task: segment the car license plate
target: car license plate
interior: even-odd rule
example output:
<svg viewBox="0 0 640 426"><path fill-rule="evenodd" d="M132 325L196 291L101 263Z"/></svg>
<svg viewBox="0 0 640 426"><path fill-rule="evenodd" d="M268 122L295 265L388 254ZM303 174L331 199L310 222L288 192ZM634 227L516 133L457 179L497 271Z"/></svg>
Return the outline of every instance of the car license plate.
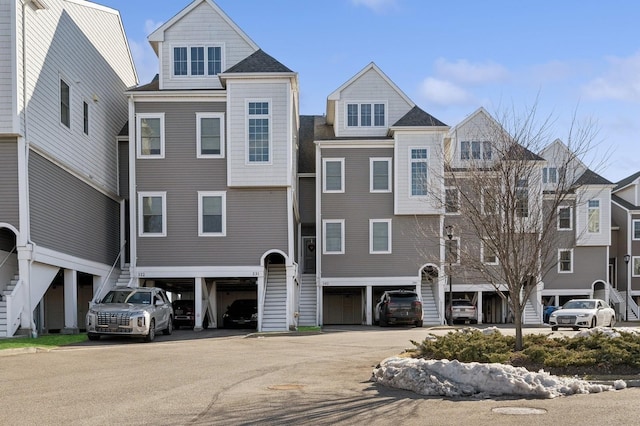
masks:
<svg viewBox="0 0 640 426"><path fill-rule="evenodd" d="M561 318L560 323L565 324L569 324L572 322L568 319L562 319Z"/></svg>

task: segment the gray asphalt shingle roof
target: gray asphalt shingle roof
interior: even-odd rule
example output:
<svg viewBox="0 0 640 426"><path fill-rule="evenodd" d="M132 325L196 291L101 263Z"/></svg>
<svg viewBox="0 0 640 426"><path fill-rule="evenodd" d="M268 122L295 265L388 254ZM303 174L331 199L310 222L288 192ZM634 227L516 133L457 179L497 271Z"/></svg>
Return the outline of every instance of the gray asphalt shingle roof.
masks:
<svg viewBox="0 0 640 426"><path fill-rule="evenodd" d="M266 53L261 48L251 55L225 71L224 73L262 73L260 72L269 73L292 73L293 71Z"/></svg>
<svg viewBox="0 0 640 426"><path fill-rule="evenodd" d="M396 122L393 126L396 127L410 127L447 126L446 124L439 120L434 117L417 106L414 106L412 109Z"/></svg>

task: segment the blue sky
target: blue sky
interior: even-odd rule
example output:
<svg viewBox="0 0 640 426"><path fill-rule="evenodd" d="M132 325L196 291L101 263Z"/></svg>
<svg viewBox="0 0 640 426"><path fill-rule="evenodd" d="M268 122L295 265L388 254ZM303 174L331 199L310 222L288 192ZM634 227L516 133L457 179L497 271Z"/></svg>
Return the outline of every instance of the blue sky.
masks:
<svg viewBox="0 0 640 426"><path fill-rule="evenodd" d="M553 117L553 137L566 140L574 114L579 124L594 119L598 130L597 145L587 158L593 169L614 183L640 169L640 2L617 0L606 2L591 0L480 0L214 0L263 50L299 74L301 114L324 114L327 96L369 63L373 61L420 107L452 127L482 105L491 113L513 108L519 114L536 103L539 118ZM96 2L120 11L141 83L146 83L158 72L157 59L145 38L156 28L189 4L191 0L97 0Z"/></svg>

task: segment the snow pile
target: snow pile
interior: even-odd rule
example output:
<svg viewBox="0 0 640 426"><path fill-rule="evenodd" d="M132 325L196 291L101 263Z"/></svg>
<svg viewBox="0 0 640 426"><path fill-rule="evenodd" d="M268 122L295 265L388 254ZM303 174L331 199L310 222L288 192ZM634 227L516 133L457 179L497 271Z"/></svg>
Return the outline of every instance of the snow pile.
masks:
<svg viewBox="0 0 640 426"><path fill-rule="evenodd" d="M511 395L527 397L552 398L576 394L597 393L614 389L612 386L592 383L579 379L554 376L543 371L530 372L524 368L496 363L462 363L456 360L432 360L392 357L384 360L373 372L371 381L391 387L413 391L421 395L453 397L485 397ZM623 382L614 387L620 389L627 385Z"/></svg>
<svg viewBox="0 0 640 426"><path fill-rule="evenodd" d="M620 331L621 332L636 334L640 334L640 330L636 328L631 328L623 327L614 329L605 327L597 327L589 329L582 329L572 337L588 337L596 333L600 333L610 338L616 338L621 337Z"/></svg>

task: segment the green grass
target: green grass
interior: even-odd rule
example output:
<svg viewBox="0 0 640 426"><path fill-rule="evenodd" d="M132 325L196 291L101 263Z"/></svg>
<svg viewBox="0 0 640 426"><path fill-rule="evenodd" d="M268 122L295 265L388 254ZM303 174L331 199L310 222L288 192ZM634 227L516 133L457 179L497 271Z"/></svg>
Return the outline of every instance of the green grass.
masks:
<svg viewBox="0 0 640 426"><path fill-rule="evenodd" d="M87 341L87 335L83 333L82 334L62 335L63 334L55 335L47 335L34 338L24 337L18 338L0 339L0 350L21 348L38 347L47 348L49 349L61 346Z"/></svg>
<svg viewBox="0 0 640 426"><path fill-rule="evenodd" d="M428 338L421 342L412 341L415 348L408 351L410 356L417 358L434 359L456 359L461 362L501 363L524 367L536 371L540 368L553 371L564 372L583 371L588 374L594 374L598 372L602 374L623 372L631 374L640 372L640 335L619 331L621 337L611 338L602 333L595 333L587 337L574 337L550 338L544 334L523 336L523 351L515 351L515 337L496 333L485 335L480 330L466 329L435 338Z"/></svg>
<svg viewBox="0 0 640 426"><path fill-rule="evenodd" d="M297 331L300 332L317 332L321 331L321 327L317 326L299 326L301 327L297 327Z"/></svg>

